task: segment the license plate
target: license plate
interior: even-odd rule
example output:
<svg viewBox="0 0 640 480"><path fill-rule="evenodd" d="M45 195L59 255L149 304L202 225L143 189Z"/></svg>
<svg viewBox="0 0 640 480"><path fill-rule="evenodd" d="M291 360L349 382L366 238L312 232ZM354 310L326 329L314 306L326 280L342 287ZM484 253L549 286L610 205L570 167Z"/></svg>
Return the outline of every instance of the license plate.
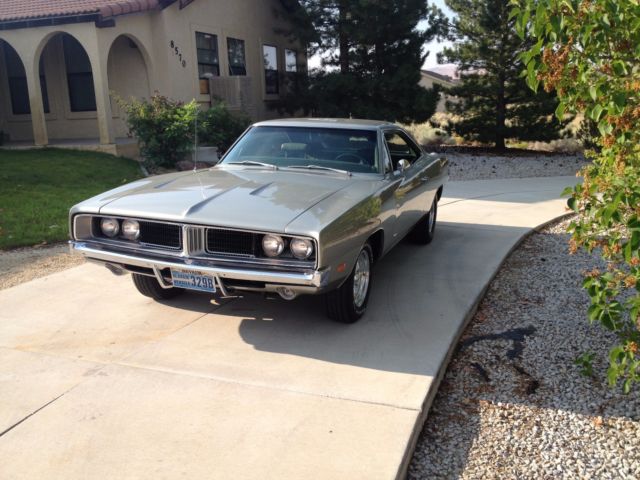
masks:
<svg viewBox="0 0 640 480"><path fill-rule="evenodd" d="M175 287L206 292L212 293L216 292L215 278L211 275L205 274L201 272L171 269L173 285Z"/></svg>

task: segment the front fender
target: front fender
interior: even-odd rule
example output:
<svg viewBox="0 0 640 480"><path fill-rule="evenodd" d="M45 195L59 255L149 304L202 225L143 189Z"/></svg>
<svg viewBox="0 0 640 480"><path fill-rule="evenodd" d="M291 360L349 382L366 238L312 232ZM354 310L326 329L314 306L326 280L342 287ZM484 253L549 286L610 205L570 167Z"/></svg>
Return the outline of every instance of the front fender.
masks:
<svg viewBox="0 0 640 480"><path fill-rule="evenodd" d="M337 288L347 279L354 267L357 257L366 241L380 228L381 222L382 200L378 197L371 197L356 205L322 230L319 236L320 253L319 258L321 267L330 267L329 285Z"/></svg>

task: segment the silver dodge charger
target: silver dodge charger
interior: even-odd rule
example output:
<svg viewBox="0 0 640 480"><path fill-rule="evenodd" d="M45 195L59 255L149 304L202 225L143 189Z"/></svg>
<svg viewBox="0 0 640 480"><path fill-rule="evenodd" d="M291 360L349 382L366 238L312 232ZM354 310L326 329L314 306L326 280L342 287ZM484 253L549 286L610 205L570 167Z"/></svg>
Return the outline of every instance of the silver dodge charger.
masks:
<svg viewBox="0 0 640 480"><path fill-rule="evenodd" d="M357 321L366 311L372 284L373 265L408 234L416 243L429 244L434 236L438 203L448 176L448 160L426 153L406 131L392 123L347 119L294 119L260 122L251 126L213 168L148 177L101 194L74 206L70 212L71 249L104 266L117 275L131 273L135 287L145 296L166 301L188 290L227 296L237 291L266 292L291 300L302 294L325 294L328 316L345 324Z"/></svg>

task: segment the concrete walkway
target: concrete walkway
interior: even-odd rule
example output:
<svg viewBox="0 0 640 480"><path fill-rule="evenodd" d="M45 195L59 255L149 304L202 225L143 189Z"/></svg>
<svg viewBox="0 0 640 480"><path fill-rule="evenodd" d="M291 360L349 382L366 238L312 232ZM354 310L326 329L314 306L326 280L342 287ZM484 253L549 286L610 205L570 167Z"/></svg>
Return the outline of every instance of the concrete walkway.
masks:
<svg viewBox="0 0 640 480"><path fill-rule="evenodd" d="M0 292L0 477L10 479L186 478L191 479L390 479L402 477L451 349L485 289L507 254L532 228L563 214L565 201L558 198L563 187L576 182L573 177L450 183L440 205L437 238L428 248L403 242L377 266L369 312L358 324L344 326L325 319L321 298L307 297L289 303L252 296L216 303L201 295L186 295L176 304L159 305L137 294L128 277L114 277L103 268L88 264Z"/></svg>

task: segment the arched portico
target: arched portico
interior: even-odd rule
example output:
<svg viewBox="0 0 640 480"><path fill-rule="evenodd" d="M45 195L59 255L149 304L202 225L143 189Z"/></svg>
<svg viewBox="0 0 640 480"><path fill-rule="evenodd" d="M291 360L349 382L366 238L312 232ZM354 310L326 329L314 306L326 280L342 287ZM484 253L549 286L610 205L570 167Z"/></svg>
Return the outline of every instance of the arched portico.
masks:
<svg viewBox="0 0 640 480"><path fill-rule="evenodd" d="M0 128L9 134L12 141L23 142L33 141L37 145L48 145L50 139L55 143L68 140L86 140L99 137L101 145L114 143L113 124L107 70L107 50L100 50L95 32L86 24L64 27L36 29L28 38L19 30L2 32L0 75ZM5 65L4 50L9 52L10 69Z"/></svg>
<svg viewBox="0 0 640 480"><path fill-rule="evenodd" d="M117 103L118 98L125 100L133 98L140 99L150 97L149 72L149 56L141 42L132 35L123 34L115 38L109 49L107 66L109 87L112 94L111 107L115 118L114 123L114 129L116 136L125 136L128 131L125 120Z"/></svg>
<svg viewBox="0 0 640 480"><path fill-rule="evenodd" d="M52 92L51 99L53 110L51 115L47 115L45 123L48 138L71 140L78 138L95 137L99 136L99 126L100 118L97 106L94 61L90 58L88 49L82 44L80 38L65 31L49 32L38 44L34 53L34 69L41 69L40 74L47 78Z"/></svg>
<svg viewBox="0 0 640 480"><path fill-rule="evenodd" d="M39 69L34 73L29 70L30 64L23 61L23 57L10 40L0 37L0 92L4 92L0 97L0 129L5 137L11 135L21 140L30 138L32 134L31 121L33 114L42 116L50 110L46 78L38 73ZM37 135L32 136L40 144L47 144L46 129L40 130ZM31 91L39 98L36 100L32 98Z"/></svg>

